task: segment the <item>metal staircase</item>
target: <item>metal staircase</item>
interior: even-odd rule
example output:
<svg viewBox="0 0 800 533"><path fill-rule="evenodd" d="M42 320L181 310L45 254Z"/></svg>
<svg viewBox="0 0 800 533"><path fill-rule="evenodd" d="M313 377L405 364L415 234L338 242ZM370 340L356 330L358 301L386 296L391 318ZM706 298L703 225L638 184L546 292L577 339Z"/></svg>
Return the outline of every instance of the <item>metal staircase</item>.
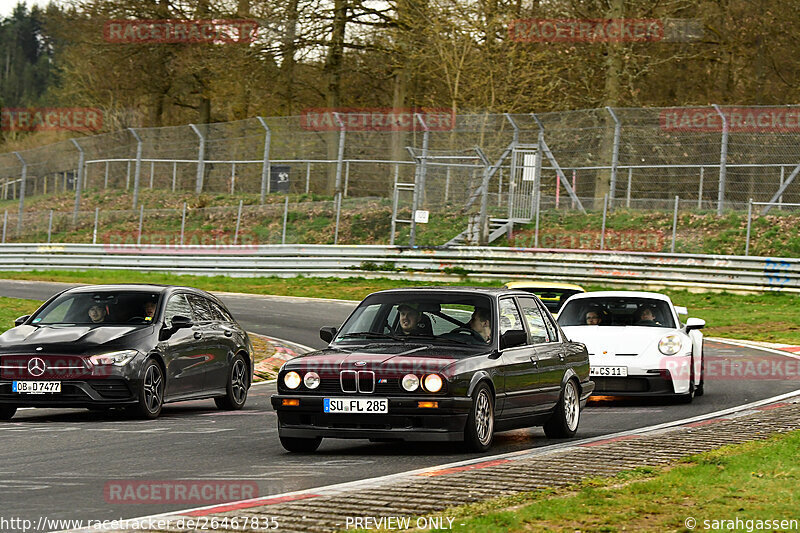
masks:
<svg viewBox="0 0 800 533"><path fill-rule="evenodd" d="M496 218L489 218L489 225L488 240L487 244L493 242L506 234L511 223L508 219ZM475 241L476 242L468 242L468 237L469 229L463 231L445 244L444 247L457 246L462 246L466 245L477 244L477 235Z"/></svg>

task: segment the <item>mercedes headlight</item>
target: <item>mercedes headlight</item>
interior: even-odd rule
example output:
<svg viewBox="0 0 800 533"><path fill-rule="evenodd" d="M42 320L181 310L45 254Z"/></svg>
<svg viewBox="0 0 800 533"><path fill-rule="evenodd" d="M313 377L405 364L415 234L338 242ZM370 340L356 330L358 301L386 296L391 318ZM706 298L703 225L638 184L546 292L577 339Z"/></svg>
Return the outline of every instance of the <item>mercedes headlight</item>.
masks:
<svg viewBox="0 0 800 533"><path fill-rule="evenodd" d="M295 371L291 371L284 375L283 381L286 387L290 389L296 389L300 384L302 380L299 374Z"/></svg>
<svg viewBox="0 0 800 533"><path fill-rule="evenodd" d="M303 380L304 385L309 389L316 389L320 384L320 378L317 373L312 371L305 374Z"/></svg>
<svg viewBox="0 0 800 533"><path fill-rule="evenodd" d="M401 384L404 390L409 391L407 392L412 392L418 389L420 382L419 378L413 374L408 374L403 377Z"/></svg>
<svg viewBox="0 0 800 533"><path fill-rule="evenodd" d="M673 355L677 354L680 350L682 346L682 340L680 336L676 334L670 334L664 336L659 342L658 347L661 353L665 355Z"/></svg>
<svg viewBox="0 0 800 533"><path fill-rule="evenodd" d="M430 374L424 377L424 387L427 391L432 392L437 392L441 390L443 384L442 380L440 376L436 374Z"/></svg>
<svg viewBox="0 0 800 533"><path fill-rule="evenodd" d="M135 350L121 350L92 356L88 359L92 364L97 366L106 365L123 366L129 363L139 352Z"/></svg>

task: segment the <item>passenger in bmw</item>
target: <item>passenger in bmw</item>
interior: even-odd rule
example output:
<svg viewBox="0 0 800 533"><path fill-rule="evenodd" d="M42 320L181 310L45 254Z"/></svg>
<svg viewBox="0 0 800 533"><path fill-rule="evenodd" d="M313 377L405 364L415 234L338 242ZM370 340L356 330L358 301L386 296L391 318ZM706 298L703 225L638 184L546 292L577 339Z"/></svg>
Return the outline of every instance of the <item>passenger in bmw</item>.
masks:
<svg viewBox="0 0 800 533"><path fill-rule="evenodd" d="M490 342L491 338L491 315L489 309L482 307L476 307L467 325L471 329L482 336L485 342Z"/></svg>

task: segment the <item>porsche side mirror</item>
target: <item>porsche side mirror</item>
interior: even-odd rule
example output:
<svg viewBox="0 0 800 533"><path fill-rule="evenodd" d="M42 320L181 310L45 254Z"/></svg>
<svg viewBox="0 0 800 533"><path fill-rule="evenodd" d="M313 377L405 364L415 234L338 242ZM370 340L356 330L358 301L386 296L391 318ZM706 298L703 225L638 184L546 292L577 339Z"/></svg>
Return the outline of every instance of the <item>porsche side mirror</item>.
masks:
<svg viewBox="0 0 800 533"><path fill-rule="evenodd" d="M22 325L29 319L31 315L24 315L15 319L14 322L15 327Z"/></svg>
<svg viewBox="0 0 800 533"><path fill-rule="evenodd" d="M333 340L337 333L337 327L322 327L319 331L319 335L322 340L329 343Z"/></svg>
<svg viewBox="0 0 800 533"><path fill-rule="evenodd" d="M527 333L523 330L510 330L502 334L500 340L500 349L503 350L517 346L524 345L527 341Z"/></svg>
<svg viewBox="0 0 800 533"><path fill-rule="evenodd" d="M693 330L698 330L703 328L706 324L705 320L697 318L688 318L686 324L685 328L687 332Z"/></svg>

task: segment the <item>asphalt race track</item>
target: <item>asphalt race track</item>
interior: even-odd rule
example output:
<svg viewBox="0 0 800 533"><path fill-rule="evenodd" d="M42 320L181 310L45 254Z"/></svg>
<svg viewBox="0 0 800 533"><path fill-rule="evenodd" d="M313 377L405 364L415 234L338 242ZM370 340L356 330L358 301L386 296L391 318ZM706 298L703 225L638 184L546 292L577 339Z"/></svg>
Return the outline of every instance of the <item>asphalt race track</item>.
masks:
<svg viewBox="0 0 800 533"><path fill-rule="evenodd" d="M261 384L252 388L245 410L229 413L218 411L211 400L168 405L156 421L126 420L118 416L79 409L27 409L19 411L11 422L0 422L0 497L4 516L35 520L44 517L104 520L133 517L198 506L186 504L108 504L103 493L107 483L113 480L244 480L257 482L259 497L401 472L481 456L461 453L449 444L370 443L366 441L325 440L315 455L287 454L278 442L275 416L268 402L275 384ZM687 406L667 400L594 400L582 416L578 437L592 437L687 418L782 394L800 388L797 360L764 351L706 341L705 357L715 365L717 377L706 378L706 394ZM222 298L245 329L313 347L324 346L317 333L320 326L341 324L356 303L222 294ZM539 428L498 434L488 455L553 444ZM44 300L65 284L0 281L0 296ZM727 370L766 360L769 375Z"/></svg>

